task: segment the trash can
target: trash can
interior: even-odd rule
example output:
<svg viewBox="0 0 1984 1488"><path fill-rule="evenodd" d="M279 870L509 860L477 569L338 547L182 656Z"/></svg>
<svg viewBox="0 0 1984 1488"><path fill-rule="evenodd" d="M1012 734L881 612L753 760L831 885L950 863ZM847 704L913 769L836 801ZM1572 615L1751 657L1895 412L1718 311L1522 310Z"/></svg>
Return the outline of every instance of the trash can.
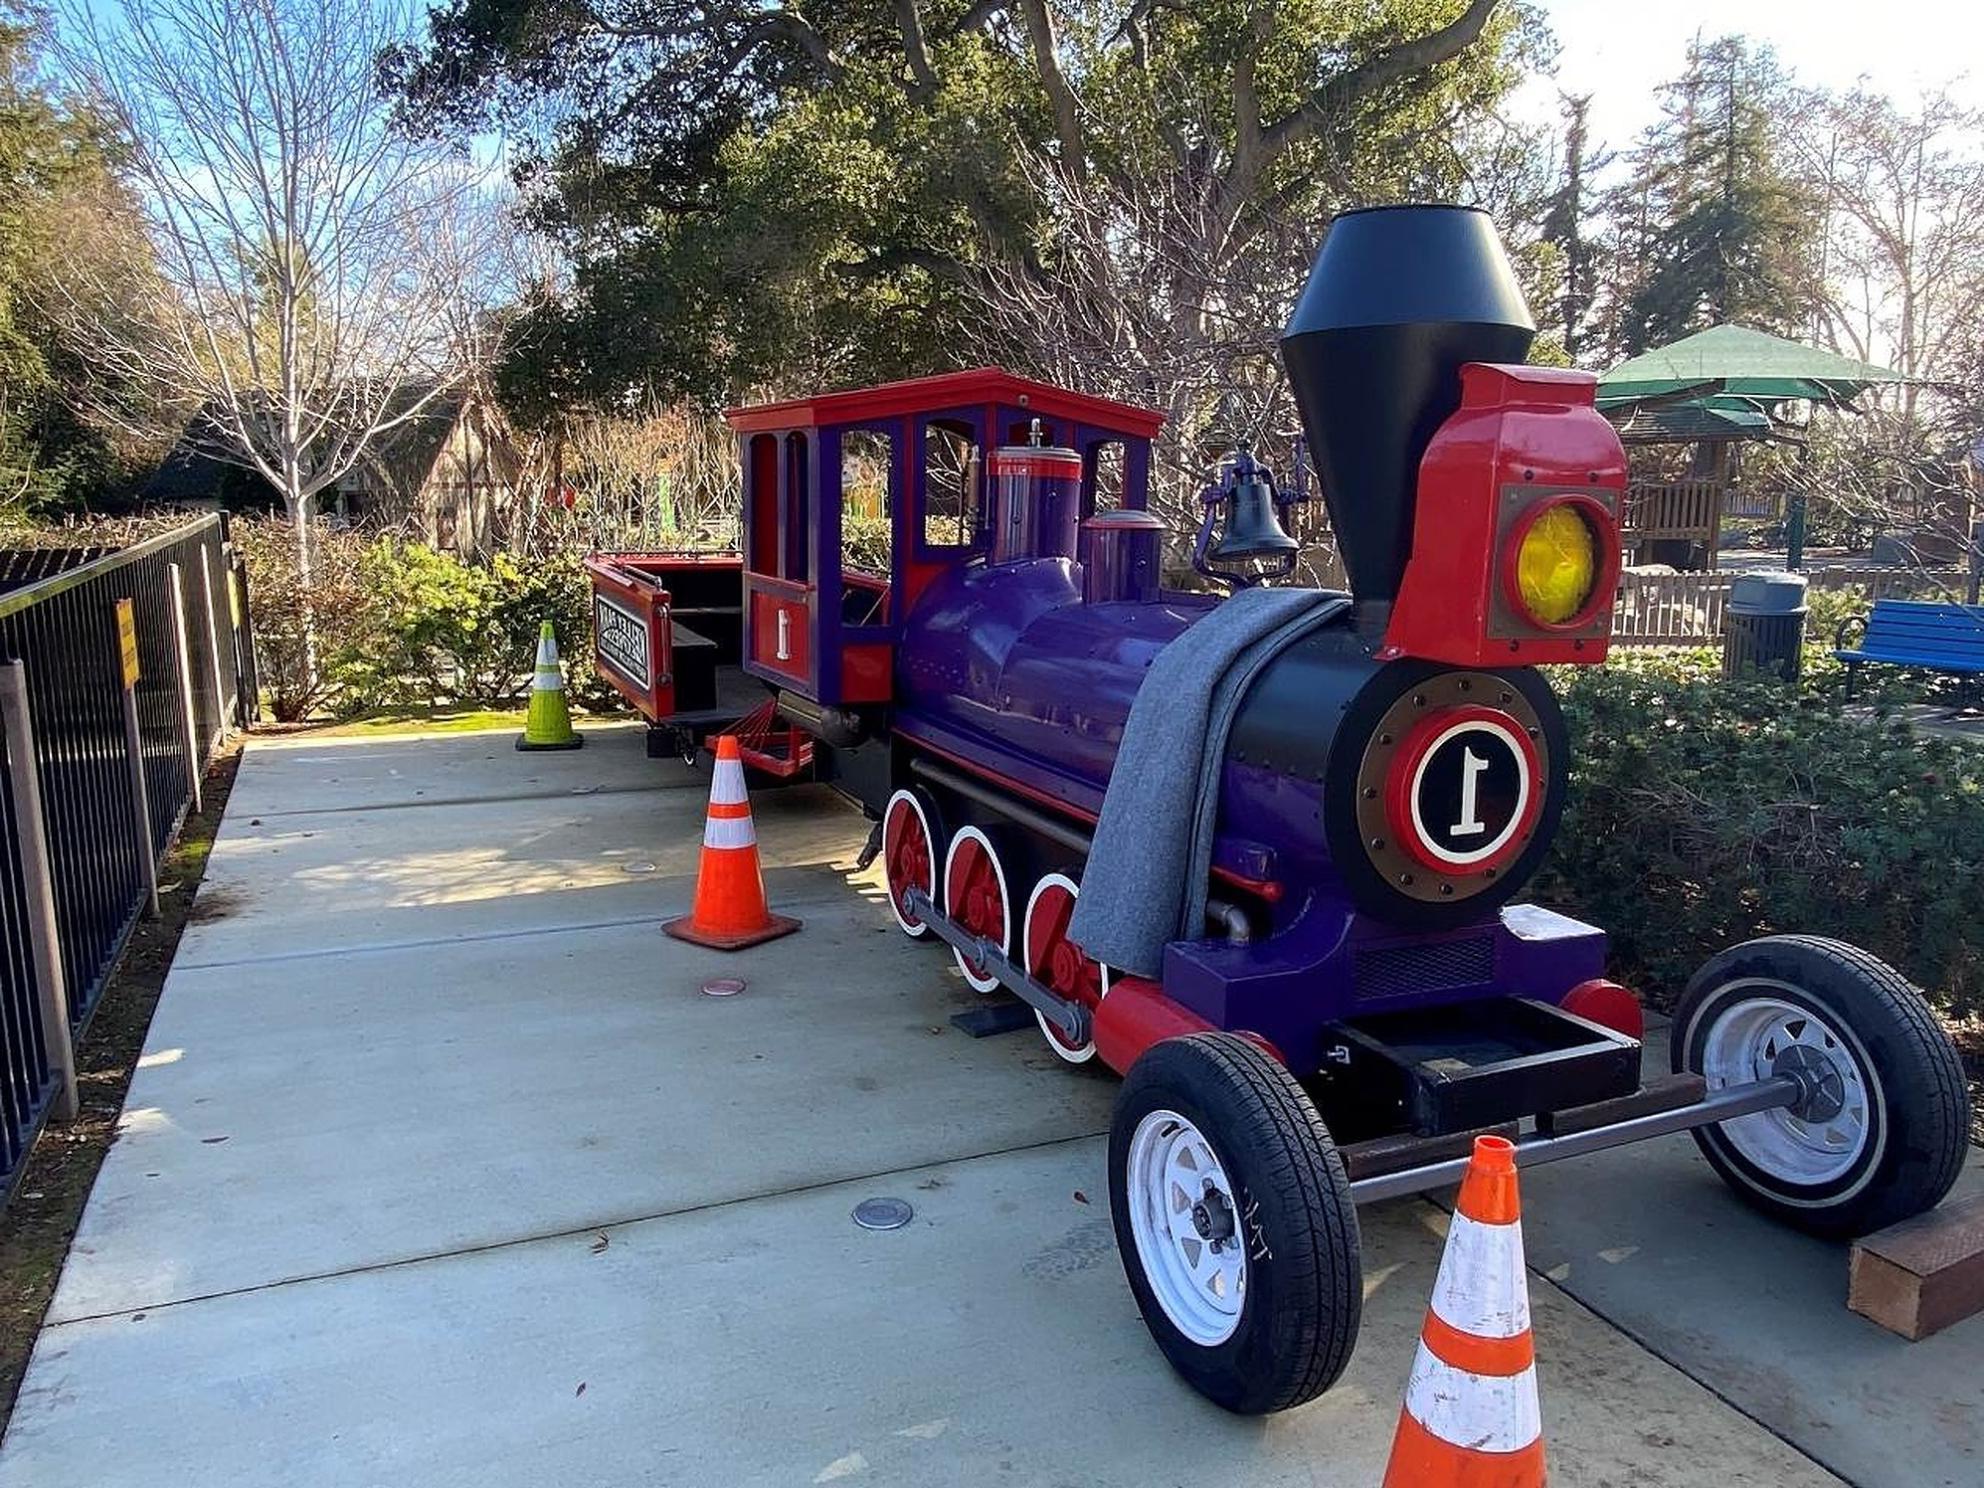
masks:
<svg viewBox="0 0 1984 1488"><path fill-rule="evenodd" d="M1807 580L1801 575L1782 571L1762 571L1737 575L1731 588L1725 616L1724 677L1735 677L1747 666L1770 672L1787 682L1795 682L1801 673L1803 640L1807 614L1806 595Z"/></svg>

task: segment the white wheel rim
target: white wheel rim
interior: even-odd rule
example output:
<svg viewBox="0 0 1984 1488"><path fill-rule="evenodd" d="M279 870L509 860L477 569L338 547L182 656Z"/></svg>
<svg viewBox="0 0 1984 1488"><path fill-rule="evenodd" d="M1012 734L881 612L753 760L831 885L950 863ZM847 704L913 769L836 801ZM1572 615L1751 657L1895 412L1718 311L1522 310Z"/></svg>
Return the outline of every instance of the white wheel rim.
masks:
<svg viewBox="0 0 1984 1488"><path fill-rule="evenodd" d="M1022 963L1029 972L1037 977L1033 930L1035 909L1044 891L1059 888L1065 889L1072 898L1079 894L1078 884L1067 875L1056 872L1044 876L1034 887L1022 918ZM1072 1064L1086 1063L1096 1055L1093 1038L1078 1049L1072 1049L1060 1038L1045 1014L1036 1009L1036 1017L1048 1045L1060 1058ZM1108 967L1099 965L1100 997L1107 997L1111 981Z"/></svg>
<svg viewBox="0 0 1984 1488"><path fill-rule="evenodd" d="M934 838L928 817L917 795L908 789L899 789L890 798L883 815L884 832L883 857L885 896L899 928L912 937L922 938L930 933L928 925L919 920L910 920L898 904L890 875L895 856L894 845L889 836L889 825L897 819L897 803L905 803L913 814L922 832L930 865L930 882L921 885L931 897L935 896L935 873Z"/></svg>
<svg viewBox="0 0 1984 1488"><path fill-rule="evenodd" d="M967 842L976 842L989 862L997 885L1001 914L1001 928L995 942L1002 954L1010 951L1012 901L1003 864L987 835L975 825L960 828L948 846L945 859L945 909L952 918L957 918L957 903L952 891L953 870L960 848ZM997 978L976 969L963 953L953 948L954 957L967 983L982 994L997 991L1000 985Z"/></svg>
<svg viewBox="0 0 1984 1488"><path fill-rule="evenodd" d="M1773 1178L1798 1187L1814 1187L1839 1181L1861 1160L1876 1129L1873 1115L1882 1099L1879 1084L1857 1042L1802 1004L1765 993L1736 1000L1716 1014L1702 1042L1701 1071L1711 1089L1769 1079L1786 1059L1831 1072L1838 1109L1805 1120L1785 1107L1720 1122L1718 1131L1734 1152Z"/></svg>
<svg viewBox="0 0 1984 1488"><path fill-rule="evenodd" d="M1129 1144L1125 1188L1131 1227L1143 1275L1168 1320L1193 1343L1210 1348L1226 1341L1237 1330L1245 1303L1247 1265L1232 1184L1211 1144L1190 1121L1173 1111L1159 1109L1141 1119ZM1235 1232L1215 1245L1201 1234L1194 1207L1214 1197L1235 1226Z"/></svg>

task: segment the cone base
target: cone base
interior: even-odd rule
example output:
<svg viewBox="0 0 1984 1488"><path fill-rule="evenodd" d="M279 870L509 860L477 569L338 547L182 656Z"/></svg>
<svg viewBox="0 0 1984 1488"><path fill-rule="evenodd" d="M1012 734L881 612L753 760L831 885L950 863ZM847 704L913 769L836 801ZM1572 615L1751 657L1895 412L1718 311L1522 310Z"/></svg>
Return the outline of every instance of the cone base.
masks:
<svg viewBox="0 0 1984 1488"><path fill-rule="evenodd" d="M569 739L557 742L539 742L530 740L527 736L520 736L515 742L515 748L519 751L529 752L552 751L568 751L580 749L584 744L584 737L574 733Z"/></svg>
<svg viewBox="0 0 1984 1488"><path fill-rule="evenodd" d="M662 927L664 932L672 937L707 948L729 951L742 949L792 933L800 929L803 922L798 919L769 913L763 926L736 932L714 932L698 928L691 913L667 922Z"/></svg>
<svg viewBox="0 0 1984 1488"><path fill-rule="evenodd" d="M1547 1477L1544 1442L1541 1437L1512 1452L1495 1452L1458 1447L1433 1435L1408 1411L1402 1411L1382 1488L1546 1488Z"/></svg>

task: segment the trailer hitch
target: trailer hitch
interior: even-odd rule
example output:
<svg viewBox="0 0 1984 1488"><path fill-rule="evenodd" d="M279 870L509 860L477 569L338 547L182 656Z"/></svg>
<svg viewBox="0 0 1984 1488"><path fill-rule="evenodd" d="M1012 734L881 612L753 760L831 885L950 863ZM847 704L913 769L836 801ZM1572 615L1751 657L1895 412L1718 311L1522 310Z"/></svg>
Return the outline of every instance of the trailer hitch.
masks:
<svg viewBox="0 0 1984 1488"><path fill-rule="evenodd" d="M912 918L928 926L939 937L1052 1022L1074 1046L1086 1045L1092 1039L1092 1016L1083 1004L1064 998L1034 978L993 943L974 934L939 911L920 885L911 884L903 892L903 907Z"/></svg>

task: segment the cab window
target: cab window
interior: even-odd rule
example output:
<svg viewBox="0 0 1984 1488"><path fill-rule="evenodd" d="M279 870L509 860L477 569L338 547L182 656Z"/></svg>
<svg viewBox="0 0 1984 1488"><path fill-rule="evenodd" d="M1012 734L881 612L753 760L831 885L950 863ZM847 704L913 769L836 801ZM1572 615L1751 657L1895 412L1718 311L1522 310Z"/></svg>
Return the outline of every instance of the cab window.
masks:
<svg viewBox="0 0 1984 1488"><path fill-rule="evenodd" d="M969 548L977 543L980 516L981 456L974 429L963 421L936 419L923 426L924 511L922 536L925 546L933 548Z"/></svg>
<svg viewBox="0 0 1984 1488"><path fill-rule="evenodd" d="M841 562L847 568L885 575L891 571L893 558L891 489L893 465L893 443L886 431L861 429L848 431L841 437Z"/></svg>

